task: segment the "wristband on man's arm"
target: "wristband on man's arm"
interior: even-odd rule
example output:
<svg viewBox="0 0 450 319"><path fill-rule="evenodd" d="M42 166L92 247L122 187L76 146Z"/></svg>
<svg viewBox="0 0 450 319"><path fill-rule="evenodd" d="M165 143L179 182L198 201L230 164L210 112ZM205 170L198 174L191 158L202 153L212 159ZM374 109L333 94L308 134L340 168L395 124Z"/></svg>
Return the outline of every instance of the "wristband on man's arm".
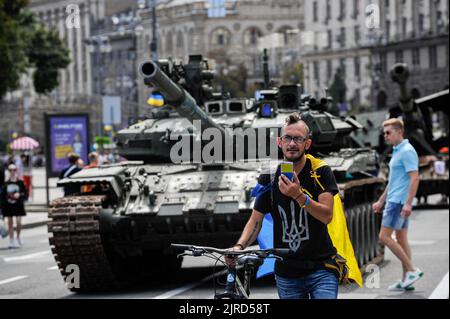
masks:
<svg viewBox="0 0 450 319"><path fill-rule="evenodd" d="M245 250L245 247L241 244L238 243L233 246L235 247L239 247L243 250Z"/></svg>
<svg viewBox="0 0 450 319"><path fill-rule="evenodd" d="M304 208L309 205L310 201L310 197L306 194L305 195L306 198L304 204L300 207Z"/></svg>

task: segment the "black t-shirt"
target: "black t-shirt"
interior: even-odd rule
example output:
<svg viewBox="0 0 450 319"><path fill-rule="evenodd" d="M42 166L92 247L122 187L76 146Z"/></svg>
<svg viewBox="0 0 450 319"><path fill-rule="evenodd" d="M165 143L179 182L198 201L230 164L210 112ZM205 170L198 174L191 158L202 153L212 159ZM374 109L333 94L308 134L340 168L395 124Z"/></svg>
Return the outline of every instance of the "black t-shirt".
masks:
<svg viewBox="0 0 450 319"><path fill-rule="evenodd" d="M279 167L274 177L268 174L261 174L257 183L264 185L273 183L272 191L268 191L258 197L255 202L254 209L264 214L271 213L273 218L274 236L274 248L288 248L294 252L290 257L284 257L283 261L275 261L275 273L281 277L294 278L301 277L317 269L322 267L322 261L329 260L336 252L329 235L326 225L311 215L296 202L293 198L283 195L278 188L278 179L280 175ZM315 171L317 179L313 175L311 159L307 158L304 168L298 175L299 180L304 190L313 200L318 201L318 196L324 192L328 192L334 195L338 193L338 187L330 166L323 166Z"/></svg>
<svg viewBox="0 0 450 319"><path fill-rule="evenodd" d="M4 183L2 188L0 197L1 201L1 207L4 211L5 215L10 215L10 213L21 214L25 213L24 205L24 201L28 199L28 192L23 181L19 180L13 181L9 180ZM14 193L19 193L19 198L15 198Z"/></svg>

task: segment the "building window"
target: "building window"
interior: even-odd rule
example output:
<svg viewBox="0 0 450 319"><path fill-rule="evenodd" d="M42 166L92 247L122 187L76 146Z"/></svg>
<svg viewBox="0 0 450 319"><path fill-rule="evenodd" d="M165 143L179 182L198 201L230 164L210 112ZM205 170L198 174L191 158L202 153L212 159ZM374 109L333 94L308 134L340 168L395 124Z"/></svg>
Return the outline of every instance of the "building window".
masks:
<svg viewBox="0 0 450 319"><path fill-rule="evenodd" d="M346 77L346 63L345 59L340 59L340 69L341 75L343 79Z"/></svg>
<svg viewBox="0 0 450 319"><path fill-rule="evenodd" d="M397 50L395 53L395 59L396 63L402 63L404 62L403 55L403 51L401 50Z"/></svg>
<svg viewBox="0 0 450 319"><path fill-rule="evenodd" d="M436 26L438 33L441 33L445 31L445 22L443 18L443 15L441 11L437 11L436 18Z"/></svg>
<svg viewBox="0 0 450 319"><path fill-rule="evenodd" d="M412 51L412 64L415 66L420 66L420 49L418 48L414 48Z"/></svg>
<svg viewBox="0 0 450 319"><path fill-rule="evenodd" d="M165 53L168 55L173 55L173 43L172 34L170 31L166 36L166 49Z"/></svg>
<svg viewBox="0 0 450 319"><path fill-rule="evenodd" d="M313 64L313 73L314 79L318 82L316 83L320 83L319 65L319 62L318 61L314 61Z"/></svg>
<svg viewBox="0 0 450 319"><path fill-rule="evenodd" d="M330 19L331 21L331 3L330 1L332 0L327 0L326 3L326 22L327 24Z"/></svg>
<svg viewBox="0 0 450 319"><path fill-rule="evenodd" d="M327 48L330 49L332 48L332 30L328 30L327 33Z"/></svg>
<svg viewBox="0 0 450 319"><path fill-rule="evenodd" d="M340 11L339 11L340 13L338 19L339 21L343 21L344 17L345 19L346 4L346 0L340 0Z"/></svg>
<svg viewBox="0 0 450 319"><path fill-rule="evenodd" d="M388 20L386 20L386 31L385 33L386 37L386 41L389 42L390 42L390 36L391 26L391 22Z"/></svg>
<svg viewBox="0 0 450 319"><path fill-rule="evenodd" d="M361 35L360 27L361 26L357 25L354 30L355 34L354 33L355 38L355 42L356 46L359 46L360 45Z"/></svg>
<svg viewBox="0 0 450 319"><path fill-rule="evenodd" d="M407 34L407 25L408 21L406 17L405 16L402 20L402 33L404 38L406 38Z"/></svg>
<svg viewBox="0 0 450 319"><path fill-rule="evenodd" d="M359 57L355 57L354 60L354 72L355 78L359 80L361 76L360 59Z"/></svg>
<svg viewBox="0 0 450 319"><path fill-rule="evenodd" d="M313 3L313 22L318 22L318 3L319 2L315 1Z"/></svg>
<svg viewBox="0 0 450 319"><path fill-rule="evenodd" d="M328 60L326 61L327 65L327 79L330 80L332 79L333 75L332 60Z"/></svg>
<svg viewBox="0 0 450 319"><path fill-rule="evenodd" d="M359 2L361 1L357 0L353 0L353 18L356 20L358 18L359 14Z"/></svg>
<svg viewBox="0 0 450 319"><path fill-rule="evenodd" d="M211 41L212 45L217 46L225 46L230 44L231 37L231 33L226 29L221 27L216 29L211 33Z"/></svg>
<svg viewBox="0 0 450 319"><path fill-rule="evenodd" d="M425 29L424 24L425 26L425 18L424 14L419 14L419 35L423 35Z"/></svg>
<svg viewBox="0 0 450 319"><path fill-rule="evenodd" d="M287 45L292 44L292 43L295 39L295 37L293 37L294 33L291 27L287 26L285 26L278 30L277 32L282 34L283 36L284 41L284 45Z"/></svg>
<svg viewBox="0 0 450 319"><path fill-rule="evenodd" d="M346 28L342 27L341 26L339 39L340 45L341 48L345 48L346 44L346 34L345 29Z"/></svg>
<svg viewBox="0 0 450 319"><path fill-rule="evenodd" d="M262 32L257 28L255 27L251 27L244 31L243 38L244 45L249 45L254 46L258 44L258 39L262 36Z"/></svg>
<svg viewBox="0 0 450 319"><path fill-rule="evenodd" d="M180 31L178 31L177 36L176 50L177 50L176 56L180 58L181 57L183 57L184 53L184 40L183 33Z"/></svg>
<svg viewBox="0 0 450 319"><path fill-rule="evenodd" d="M436 46L430 46L429 49L429 60L430 68L432 69L436 69L437 67L437 50Z"/></svg>

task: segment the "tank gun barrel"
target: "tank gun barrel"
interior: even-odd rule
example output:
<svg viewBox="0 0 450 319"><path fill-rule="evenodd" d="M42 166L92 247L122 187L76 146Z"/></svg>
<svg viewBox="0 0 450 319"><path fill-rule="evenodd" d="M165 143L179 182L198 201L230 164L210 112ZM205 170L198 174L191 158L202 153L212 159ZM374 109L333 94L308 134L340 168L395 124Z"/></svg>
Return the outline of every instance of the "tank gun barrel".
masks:
<svg viewBox="0 0 450 319"><path fill-rule="evenodd" d="M400 102L404 112L412 112L412 98L408 91L407 82L409 78L410 74L409 69L406 64L402 63L396 63L392 68L390 72L391 78L394 82L398 83L400 90Z"/></svg>
<svg viewBox="0 0 450 319"><path fill-rule="evenodd" d="M144 79L144 83L157 89L162 95L167 103L173 107L179 114L192 122L195 120L200 120L203 128L213 127L218 129L223 133L224 131L222 127L211 120L211 119L197 104L194 98L184 89L170 79L154 61L146 61L141 64L139 70Z"/></svg>

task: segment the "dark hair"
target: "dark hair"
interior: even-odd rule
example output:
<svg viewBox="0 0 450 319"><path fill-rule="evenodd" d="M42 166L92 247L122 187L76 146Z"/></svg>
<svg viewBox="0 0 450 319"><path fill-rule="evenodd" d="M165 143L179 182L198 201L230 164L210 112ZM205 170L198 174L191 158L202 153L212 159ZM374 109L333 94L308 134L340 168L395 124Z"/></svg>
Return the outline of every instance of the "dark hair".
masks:
<svg viewBox="0 0 450 319"><path fill-rule="evenodd" d="M285 120L285 125L283 126L287 126L299 123L302 123L305 127L307 131L307 136L310 137L310 130L308 126L297 112L294 112L287 116Z"/></svg>
<svg viewBox="0 0 450 319"><path fill-rule="evenodd" d="M301 116L296 112L294 112L287 116L287 118L285 120L285 125L287 126L298 123L298 122L302 121Z"/></svg>
<svg viewBox="0 0 450 319"><path fill-rule="evenodd" d="M70 164L75 164L80 157L78 154L74 153L69 153L68 155L68 159Z"/></svg>

